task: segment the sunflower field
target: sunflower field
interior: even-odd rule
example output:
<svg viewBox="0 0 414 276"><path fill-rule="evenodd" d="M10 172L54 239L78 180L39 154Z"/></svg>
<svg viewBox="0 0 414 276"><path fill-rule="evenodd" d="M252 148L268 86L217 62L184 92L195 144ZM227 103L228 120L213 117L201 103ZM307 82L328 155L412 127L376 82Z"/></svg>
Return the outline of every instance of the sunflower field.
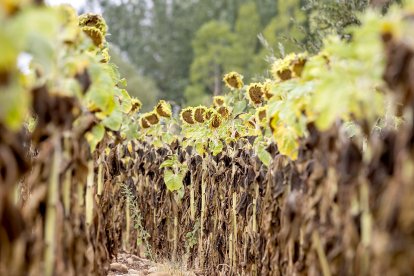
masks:
<svg viewBox="0 0 414 276"><path fill-rule="evenodd" d="M402 6L392 7L385 16L372 9L361 15L361 25L349 28L350 38L345 40L335 36L327 37L318 54L291 53L269 65L270 75L248 83L240 72L230 72L222 77L227 93L212 97L210 106L189 106L179 109L162 99L150 112L140 113L141 101L129 95L127 83L110 59L106 38L108 26L100 15L88 13L80 16L70 5L48 6L39 1L0 0L0 275L108 275L111 261L121 252L130 252L156 261L169 260L202 275L410 275L414 272L414 3L409 1Z"/></svg>

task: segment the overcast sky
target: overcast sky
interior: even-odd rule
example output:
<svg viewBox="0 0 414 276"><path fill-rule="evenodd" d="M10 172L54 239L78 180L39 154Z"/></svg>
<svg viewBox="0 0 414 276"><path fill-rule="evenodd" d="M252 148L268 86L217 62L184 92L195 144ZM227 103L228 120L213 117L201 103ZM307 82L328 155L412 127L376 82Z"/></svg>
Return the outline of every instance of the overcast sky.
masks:
<svg viewBox="0 0 414 276"><path fill-rule="evenodd" d="M71 5L78 10L79 10L79 8L85 4L86 0L46 0L46 2L52 5L56 5L64 3L70 4Z"/></svg>

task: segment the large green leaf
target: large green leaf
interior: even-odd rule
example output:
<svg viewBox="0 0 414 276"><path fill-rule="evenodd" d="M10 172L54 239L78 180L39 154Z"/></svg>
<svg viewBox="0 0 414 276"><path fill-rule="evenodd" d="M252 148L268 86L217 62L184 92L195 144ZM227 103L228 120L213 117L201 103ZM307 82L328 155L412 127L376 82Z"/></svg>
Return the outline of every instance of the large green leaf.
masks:
<svg viewBox="0 0 414 276"><path fill-rule="evenodd" d="M168 190L172 192L181 189L183 186L183 178L184 178L182 174L176 174L171 170L166 169L164 173L164 181L166 185Z"/></svg>
<svg viewBox="0 0 414 276"><path fill-rule="evenodd" d="M114 131L116 131L120 130L122 124L123 118L123 114L120 109L115 109L108 117L104 118L102 122L104 126Z"/></svg>
<svg viewBox="0 0 414 276"><path fill-rule="evenodd" d="M272 156L270 154L266 149L264 144L262 143L257 143L256 150L257 155L263 164L268 168L272 160Z"/></svg>

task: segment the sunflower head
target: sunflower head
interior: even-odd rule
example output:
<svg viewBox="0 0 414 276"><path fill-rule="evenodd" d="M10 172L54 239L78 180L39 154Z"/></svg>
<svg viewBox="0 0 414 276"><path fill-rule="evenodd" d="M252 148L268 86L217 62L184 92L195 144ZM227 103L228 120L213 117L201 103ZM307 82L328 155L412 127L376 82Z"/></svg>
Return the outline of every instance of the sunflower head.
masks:
<svg viewBox="0 0 414 276"><path fill-rule="evenodd" d="M140 100L136 98L132 98L131 101L132 106L131 111L131 113L135 113L137 112L141 109L142 105L141 101Z"/></svg>
<svg viewBox="0 0 414 276"><path fill-rule="evenodd" d="M221 115L223 119L227 120L228 119L230 115L230 111L229 107L225 106L219 106L221 107L217 108L217 112Z"/></svg>
<svg viewBox="0 0 414 276"><path fill-rule="evenodd" d="M223 121L222 116L216 112L214 112L211 117L210 123L209 125L211 129L215 129L219 128Z"/></svg>
<svg viewBox="0 0 414 276"><path fill-rule="evenodd" d="M204 119L208 121L209 120L211 119L213 114L214 114L215 110L213 108L209 108L209 110L208 108L204 114Z"/></svg>
<svg viewBox="0 0 414 276"><path fill-rule="evenodd" d="M283 59L276 60L272 66L272 73L275 80L285 81L295 77L300 77L301 75L307 60L307 53L298 54L292 53L287 56Z"/></svg>
<svg viewBox="0 0 414 276"><path fill-rule="evenodd" d="M246 120L245 125L247 128L254 129L256 128L256 121L255 117L250 118L247 122Z"/></svg>
<svg viewBox="0 0 414 276"><path fill-rule="evenodd" d="M199 106L194 108L193 117L194 121L198 122L199 123L203 123L205 120L205 114L207 110L208 109L204 106Z"/></svg>
<svg viewBox="0 0 414 276"><path fill-rule="evenodd" d="M264 98L267 100L271 100L269 99L273 96L272 89L271 81L270 80L266 80L262 85L263 86Z"/></svg>
<svg viewBox="0 0 414 276"><path fill-rule="evenodd" d="M252 104L257 105L261 104L263 102L264 88L262 84L258 83L251 83L247 89L247 97Z"/></svg>
<svg viewBox="0 0 414 276"><path fill-rule="evenodd" d="M107 32L107 27L106 23L104 19L101 15L92 13L87 13L79 16L79 26L82 27L93 27L99 30L103 36L105 36Z"/></svg>
<svg viewBox="0 0 414 276"><path fill-rule="evenodd" d="M150 127L150 123L143 117L142 116L139 120L139 125L140 123L141 128L146 129Z"/></svg>
<svg viewBox="0 0 414 276"><path fill-rule="evenodd" d="M291 63L292 69L293 72L295 77L301 77L303 70L307 61L307 55L304 53L299 53L301 54L297 54L295 59L293 59Z"/></svg>
<svg viewBox="0 0 414 276"><path fill-rule="evenodd" d="M159 123L159 117L156 112L148 112L143 115L146 120L152 125L155 125Z"/></svg>
<svg viewBox="0 0 414 276"><path fill-rule="evenodd" d="M172 116L171 105L165 101L164 100L160 100L158 104L157 104L155 108L155 112L160 116L162 117L169 118Z"/></svg>
<svg viewBox="0 0 414 276"><path fill-rule="evenodd" d="M255 117L257 122L262 123L266 123L267 119L267 106L263 106L256 109L256 112Z"/></svg>
<svg viewBox="0 0 414 276"><path fill-rule="evenodd" d="M183 122L189 124L193 124L195 123L193 117L193 107L188 107L184 109L183 109L180 114L180 117Z"/></svg>
<svg viewBox="0 0 414 276"><path fill-rule="evenodd" d="M224 97L222 96L214 96L213 99L213 104L215 107L219 107L224 105L225 101Z"/></svg>
<svg viewBox="0 0 414 276"><path fill-rule="evenodd" d="M85 14L78 16L79 25L84 33L91 38L91 39L96 47L102 48L105 42L105 38L107 30L107 26L103 17L97 14L89 13L86 14Z"/></svg>
<svg viewBox="0 0 414 276"><path fill-rule="evenodd" d="M242 82L243 76L238 73L233 71L229 73L224 76L223 81L225 82L226 86L230 88L231 89L239 89L243 87L243 80Z"/></svg>

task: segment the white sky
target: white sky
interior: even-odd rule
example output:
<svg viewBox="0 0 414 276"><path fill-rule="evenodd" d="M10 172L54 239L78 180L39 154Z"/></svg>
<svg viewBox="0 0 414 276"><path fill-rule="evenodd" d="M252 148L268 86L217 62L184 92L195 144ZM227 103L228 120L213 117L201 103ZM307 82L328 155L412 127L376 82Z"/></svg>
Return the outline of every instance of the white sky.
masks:
<svg viewBox="0 0 414 276"><path fill-rule="evenodd" d="M57 5L65 3L68 4L72 5L75 9L79 10L79 8L83 6L86 2L86 0L46 0L46 2L52 5Z"/></svg>

